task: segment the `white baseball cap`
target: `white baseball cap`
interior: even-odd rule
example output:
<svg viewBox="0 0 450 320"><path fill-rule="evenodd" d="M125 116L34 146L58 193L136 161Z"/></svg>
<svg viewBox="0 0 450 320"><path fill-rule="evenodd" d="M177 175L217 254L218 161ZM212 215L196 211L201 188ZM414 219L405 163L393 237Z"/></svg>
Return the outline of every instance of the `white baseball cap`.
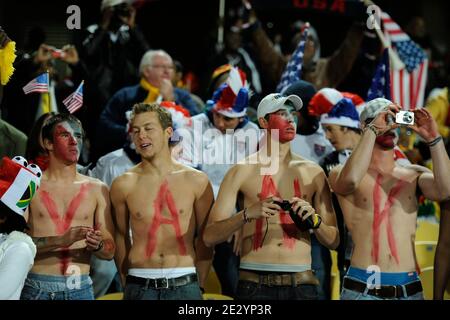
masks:
<svg viewBox="0 0 450 320"><path fill-rule="evenodd" d="M263 117L267 114L275 112L281 109L285 105L286 101L291 101L294 107L298 112L303 106L303 102L299 96L295 95L284 96L278 93L272 93L263 98L259 104L257 110L257 115L258 119Z"/></svg>

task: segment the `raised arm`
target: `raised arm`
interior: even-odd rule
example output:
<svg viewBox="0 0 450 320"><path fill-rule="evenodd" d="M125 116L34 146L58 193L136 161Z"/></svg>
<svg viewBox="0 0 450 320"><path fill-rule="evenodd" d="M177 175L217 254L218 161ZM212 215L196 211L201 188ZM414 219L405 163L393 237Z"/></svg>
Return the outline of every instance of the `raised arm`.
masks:
<svg viewBox="0 0 450 320"><path fill-rule="evenodd" d="M121 277L122 285L125 285L125 279L128 268L128 257L131 247L131 242L129 236L129 212L127 207L123 179L123 175L114 181L111 187L110 195L111 195L113 218L115 225L115 230L114 237L116 245L115 260L116 265Z"/></svg>
<svg viewBox="0 0 450 320"><path fill-rule="evenodd" d="M199 276L199 284L201 288L204 288L205 283L209 273L211 266L214 252L212 248L208 248L203 241L203 236L208 219L209 214L214 201L214 197L211 185L206 174L198 174L198 184L197 182L199 192L198 193L194 204L194 208L196 219L196 226L197 236L195 240L196 258L195 266Z"/></svg>
<svg viewBox="0 0 450 320"><path fill-rule="evenodd" d="M442 138L439 134L437 124L427 109L423 108L414 111L415 117L415 124L408 126L422 137L429 146L433 165L433 175L423 173L419 179L419 186L426 197L432 200L444 201L450 199L450 160L446 151Z"/></svg>
<svg viewBox="0 0 450 320"><path fill-rule="evenodd" d="M377 136L381 135L390 130L399 126L395 124L388 125L387 116L389 114L395 118L395 112L399 111L398 105L390 105L388 110L379 112L377 116L367 125L364 124L363 133L359 142L349 158L344 165L339 171L331 171L329 179L331 188L336 194L346 195L354 192L361 182L369 167L375 142Z"/></svg>

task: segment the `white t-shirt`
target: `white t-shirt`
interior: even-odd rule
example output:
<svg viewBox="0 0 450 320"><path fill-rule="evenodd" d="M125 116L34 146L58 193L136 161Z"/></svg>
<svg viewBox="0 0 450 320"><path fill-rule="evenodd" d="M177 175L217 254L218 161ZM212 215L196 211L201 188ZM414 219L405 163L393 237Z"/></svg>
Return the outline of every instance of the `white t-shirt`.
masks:
<svg viewBox="0 0 450 320"><path fill-rule="evenodd" d="M333 151L334 151L334 148L326 137L322 127L320 125L318 129L314 134L308 135L301 135L297 134L293 141L291 143L291 151L297 154L306 159L314 162L320 164L324 157Z"/></svg>
<svg viewBox="0 0 450 320"><path fill-rule="evenodd" d="M29 236L21 232L14 231L9 234L0 234L0 300L19 300L24 283L28 273L34 263L34 258L36 254L36 247Z"/></svg>
<svg viewBox="0 0 450 320"><path fill-rule="evenodd" d="M227 172L233 165L257 151L260 135L260 131L257 125L249 121L241 128L234 131L234 134L223 134L217 129L213 125L205 113L192 117L193 124L190 131L191 136L187 138L183 137L183 152L182 159L184 163L197 168L207 174L212 186L215 198L217 198L218 192L223 179Z"/></svg>
<svg viewBox="0 0 450 320"><path fill-rule="evenodd" d="M95 168L91 171L90 176L94 177L99 179L105 183L110 186L115 178L121 175L135 165L129 158L123 148L121 148L105 155L98 160Z"/></svg>

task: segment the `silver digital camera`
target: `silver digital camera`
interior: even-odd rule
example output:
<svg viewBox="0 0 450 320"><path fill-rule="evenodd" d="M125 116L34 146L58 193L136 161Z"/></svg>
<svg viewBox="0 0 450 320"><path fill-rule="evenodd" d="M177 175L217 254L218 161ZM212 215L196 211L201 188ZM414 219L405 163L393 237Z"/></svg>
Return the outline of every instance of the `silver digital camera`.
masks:
<svg viewBox="0 0 450 320"><path fill-rule="evenodd" d="M398 124L409 125L413 125L414 123L414 113L409 111L398 111L400 112L396 113L396 117L395 122Z"/></svg>

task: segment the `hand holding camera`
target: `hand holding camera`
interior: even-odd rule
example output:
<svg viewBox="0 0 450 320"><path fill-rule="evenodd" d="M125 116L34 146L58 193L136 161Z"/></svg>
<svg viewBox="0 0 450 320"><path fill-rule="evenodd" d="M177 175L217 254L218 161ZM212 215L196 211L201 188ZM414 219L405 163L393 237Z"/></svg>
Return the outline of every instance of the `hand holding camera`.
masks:
<svg viewBox="0 0 450 320"><path fill-rule="evenodd" d="M423 138L428 144L439 137L438 127L435 121L429 112L426 108L419 108L421 109L416 109L411 112L414 116L414 121L410 124L406 125L410 128Z"/></svg>
<svg viewBox="0 0 450 320"><path fill-rule="evenodd" d="M299 230L306 231L312 229L318 229L322 221L321 217L315 211L309 203L300 198L294 197L291 201L287 200L278 201L274 201L274 204L278 205L283 211L288 212L291 218Z"/></svg>

